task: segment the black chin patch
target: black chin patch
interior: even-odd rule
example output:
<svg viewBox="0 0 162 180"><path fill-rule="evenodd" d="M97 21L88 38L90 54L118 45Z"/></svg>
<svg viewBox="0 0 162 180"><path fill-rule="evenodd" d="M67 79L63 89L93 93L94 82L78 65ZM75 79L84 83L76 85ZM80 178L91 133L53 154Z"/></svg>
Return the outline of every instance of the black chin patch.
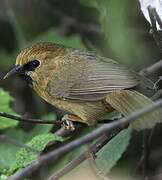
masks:
<svg viewBox="0 0 162 180"><path fill-rule="evenodd" d="M31 77L29 75L25 74L20 74L21 79L25 80L26 81L28 85L32 86L33 85L33 81Z"/></svg>

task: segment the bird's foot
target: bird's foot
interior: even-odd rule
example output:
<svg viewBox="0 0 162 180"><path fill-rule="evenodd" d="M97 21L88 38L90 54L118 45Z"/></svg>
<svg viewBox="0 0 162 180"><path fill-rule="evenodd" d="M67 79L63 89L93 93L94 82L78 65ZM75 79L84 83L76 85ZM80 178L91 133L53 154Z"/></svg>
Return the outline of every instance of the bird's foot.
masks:
<svg viewBox="0 0 162 180"><path fill-rule="evenodd" d="M74 123L72 122L76 116L66 114L66 115L63 116L62 120L63 124L62 122L62 127L67 130L74 131L75 129Z"/></svg>
<svg viewBox="0 0 162 180"><path fill-rule="evenodd" d="M69 120L63 119L62 118L63 124L62 122L62 127L67 130L74 131L75 129L73 122Z"/></svg>
<svg viewBox="0 0 162 180"><path fill-rule="evenodd" d="M73 115L69 114L71 115L67 114L63 116L62 121L63 122L62 125L63 128L69 130L74 131L75 129L75 127L73 121L78 122L83 122L83 120L79 117L75 115Z"/></svg>

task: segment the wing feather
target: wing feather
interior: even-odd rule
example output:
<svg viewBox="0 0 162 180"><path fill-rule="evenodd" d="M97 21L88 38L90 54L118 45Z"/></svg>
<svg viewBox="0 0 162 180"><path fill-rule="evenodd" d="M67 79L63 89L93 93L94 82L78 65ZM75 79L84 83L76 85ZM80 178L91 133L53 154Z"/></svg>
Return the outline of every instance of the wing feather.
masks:
<svg viewBox="0 0 162 180"><path fill-rule="evenodd" d="M95 54L84 51L79 50L75 50L67 55L65 58L65 65L61 67L59 71L54 73L47 87L48 87L47 91L52 95L58 98L65 98L74 100L91 101L96 101L104 98L107 94L116 90L127 89L136 86L139 82L136 75L120 65L116 62L110 59L95 55Z"/></svg>

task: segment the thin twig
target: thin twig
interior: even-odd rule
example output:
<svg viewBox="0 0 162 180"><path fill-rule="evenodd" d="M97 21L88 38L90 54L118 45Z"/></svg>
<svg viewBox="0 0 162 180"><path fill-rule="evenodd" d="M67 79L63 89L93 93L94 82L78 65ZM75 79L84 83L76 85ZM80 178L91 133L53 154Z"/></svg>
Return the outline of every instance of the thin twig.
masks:
<svg viewBox="0 0 162 180"><path fill-rule="evenodd" d="M86 135L76 140L74 140L44 155L40 156L40 158L28 166L23 169L18 171L13 175L8 178L8 180L20 180L30 175L44 164L47 166L47 164L56 160L61 156L78 147L84 144L86 144L101 136L105 133L111 133L114 129L119 128L121 128L134 121L139 117L149 112L151 112L158 108L162 106L162 100L160 100L149 106L139 110L131 114L130 116L126 117L123 118L117 121L111 122L113 123L106 124Z"/></svg>
<svg viewBox="0 0 162 180"><path fill-rule="evenodd" d="M17 116L9 114L4 112L0 112L0 116L3 117L16 121L30 123L45 124L62 124L62 121L48 120L33 119L28 118L24 118Z"/></svg>
<svg viewBox="0 0 162 180"><path fill-rule="evenodd" d="M16 121L28 123L44 124L58 124L60 125L64 122L60 120L55 121L57 120L47 120L35 119L27 118L23 118L19 116L9 114L4 112L0 112L0 116L3 117ZM103 120L103 122L98 122L101 123L108 123L114 119L105 119L107 120Z"/></svg>

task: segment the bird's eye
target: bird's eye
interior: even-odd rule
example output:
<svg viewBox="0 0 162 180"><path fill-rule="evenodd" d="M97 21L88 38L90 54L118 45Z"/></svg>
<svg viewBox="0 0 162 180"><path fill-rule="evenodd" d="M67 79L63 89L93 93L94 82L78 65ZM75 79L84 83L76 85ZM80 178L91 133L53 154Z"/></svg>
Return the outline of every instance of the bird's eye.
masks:
<svg viewBox="0 0 162 180"><path fill-rule="evenodd" d="M34 68L36 68L40 65L40 61L36 60L34 60L31 62L31 66Z"/></svg>
<svg viewBox="0 0 162 180"><path fill-rule="evenodd" d="M34 60L29 62L23 66L24 71L32 71L36 69L40 64L40 61L38 60Z"/></svg>

